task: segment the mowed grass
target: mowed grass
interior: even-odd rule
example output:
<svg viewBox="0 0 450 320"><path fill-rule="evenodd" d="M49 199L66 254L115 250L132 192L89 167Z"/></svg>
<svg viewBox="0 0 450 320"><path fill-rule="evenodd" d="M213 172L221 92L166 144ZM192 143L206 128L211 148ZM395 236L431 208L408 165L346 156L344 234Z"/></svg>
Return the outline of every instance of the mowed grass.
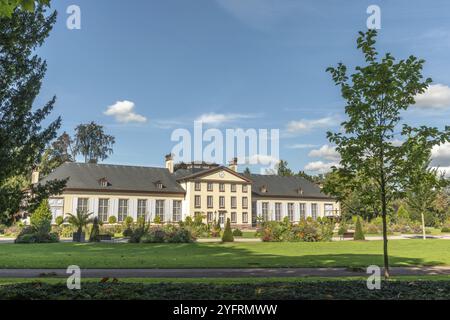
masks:
<svg viewBox="0 0 450 320"><path fill-rule="evenodd" d="M366 267L370 265L382 265L382 241L376 241L342 241L325 243L234 243L225 244L215 243L173 244L89 244L64 243L48 244L0 244L0 268L66 268L70 265L77 265L83 268L238 268L265 267ZM422 240L389 240L390 266L411 266L450 265L450 240Z"/></svg>

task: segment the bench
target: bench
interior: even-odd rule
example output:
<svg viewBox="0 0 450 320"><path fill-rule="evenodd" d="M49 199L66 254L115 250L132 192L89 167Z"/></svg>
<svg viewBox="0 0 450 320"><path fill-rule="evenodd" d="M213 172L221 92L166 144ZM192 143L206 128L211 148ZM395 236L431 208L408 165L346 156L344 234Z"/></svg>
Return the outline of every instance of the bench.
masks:
<svg viewBox="0 0 450 320"><path fill-rule="evenodd" d="M112 240L112 236L109 234L99 234L98 236L98 240L101 241L106 241L104 240L108 241Z"/></svg>
<svg viewBox="0 0 450 320"><path fill-rule="evenodd" d="M341 239L353 239L354 237L354 232L345 232L341 237Z"/></svg>

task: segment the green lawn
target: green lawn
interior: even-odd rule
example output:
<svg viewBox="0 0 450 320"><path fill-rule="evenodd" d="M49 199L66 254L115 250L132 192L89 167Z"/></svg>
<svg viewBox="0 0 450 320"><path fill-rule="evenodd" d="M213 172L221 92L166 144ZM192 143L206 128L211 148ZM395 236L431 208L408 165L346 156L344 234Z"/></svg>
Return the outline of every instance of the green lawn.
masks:
<svg viewBox="0 0 450 320"><path fill-rule="evenodd" d="M382 241L370 241L362 242L346 241L344 242L314 243L233 243L229 244L209 243L183 244L82 244L67 243L47 244L0 244L0 268L65 268L69 265L75 264L83 268L209 268L230 267L234 268L263 267L365 267L373 264L382 266ZM424 241L419 240L393 240L389 242L391 266L439 265L450 265L450 240L428 240Z"/></svg>

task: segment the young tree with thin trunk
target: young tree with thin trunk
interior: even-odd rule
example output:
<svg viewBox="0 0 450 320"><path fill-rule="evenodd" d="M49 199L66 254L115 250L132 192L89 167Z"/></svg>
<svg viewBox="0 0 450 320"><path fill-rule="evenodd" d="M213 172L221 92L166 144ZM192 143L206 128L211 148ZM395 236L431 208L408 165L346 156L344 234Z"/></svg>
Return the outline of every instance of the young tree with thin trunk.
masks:
<svg viewBox="0 0 450 320"><path fill-rule="evenodd" d="M358 177L362 182L369 181L374 185L366 191L379 200L379 212L382 218L383 238L384 276L389 278L389 267L387 229L387 218L389 207L393 200L401 198L407 183L407 178L411 171L424 163L432 147L450 139L450 128L446 127L444 132L424 126L417 128L411 127L401 121L401 113L415 103L414 96L425 92L432 79L423 79L422 72L424 61L412 56L398 61L388 52L381 58L375 48L376 30L369 30L365 33L361 32L356 45L364 54L366 65L356 67L355 72L349 77L347 73L347 67L342 63L327 69L336 85L340 87L342 96L346 102L345 111L349 119L342 123L342 131L337 133L327 132L328 139L337 146L337 150L341 156L340 166L339 171L351 179ZM398 144L397 139L404 143Z"/></svg>
<svg viewBox="0 0 450 320"><path fill-rule="evenodd" d="M437 169L430 168L430 160L429 160L412 172L409 178L410 179L406 190L406 201L408 206L420 214L421 218L423 239L426 240L425 214L433 205L439 193L445 185L446 181L443 177L439 177Z"/></svg>

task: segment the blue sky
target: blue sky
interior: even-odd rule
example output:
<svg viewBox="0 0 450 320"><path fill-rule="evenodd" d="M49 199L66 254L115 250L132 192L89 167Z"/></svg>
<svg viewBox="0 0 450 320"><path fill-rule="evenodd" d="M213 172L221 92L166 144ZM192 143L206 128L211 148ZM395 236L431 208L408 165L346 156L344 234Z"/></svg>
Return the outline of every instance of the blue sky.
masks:
<svg viewBox="0 0 450 320"><path fill-rule="evenodd" d="M450 18L450 2L444 0L426 1L374 1L354 0L330 1L258 0L166 0L162 1L122 0L53 0L53 8L59 12L58 22L39 54L47 60L48 70L37 105L56 95L58 99L53 115L61 115L63 120L61 131L72 133L76 124L94 121L105 126L106 131L116 137L115 151L106 163L163 166L163 157L175 144L169 137L175 128L192 128L194 119L204 118L212 121L209 126L224 128L280 128L280 157L288 161L292 169L318 173L337 160L336 154L326 139L326 130L338 130L340 121L344 119L342 98L324 69L341 61L352 67L363 62L355 46L357 31L366 29L367 7L372 4L381 6L381 28L377 45L380 52L390 51L396 58L404 58L411 54L426 59L425 76L433 78L435 86L404 118L411 123L444 127L450 117ZM81 30L66 29L66 7L76 3L81 9ZM448 145L434 151L436 165L450 168L450 149ZM129 113L104 112L118 101L128 101L115 106L127 109Z"/></svg>

